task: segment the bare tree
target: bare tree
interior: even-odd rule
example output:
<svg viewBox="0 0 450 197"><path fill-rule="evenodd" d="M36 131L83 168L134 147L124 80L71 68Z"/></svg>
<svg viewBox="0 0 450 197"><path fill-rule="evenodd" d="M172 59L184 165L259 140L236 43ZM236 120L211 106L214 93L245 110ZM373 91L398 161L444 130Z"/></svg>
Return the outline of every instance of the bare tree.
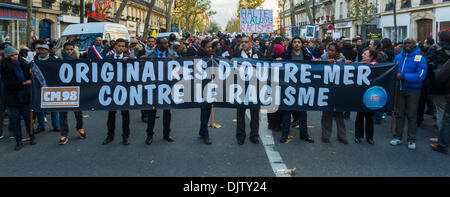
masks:
<svg viewBox="0 0 450 197"><path fill-rule="evenodd" d="M295 19L295 7L294 0L290 0L290 13L291 23L291 27L292 27L296 26Z"/></svg>
<svg viewBox="0 0 450 197"><path fill-rule="evenodd" d="M171 22L172 8L173 0L169 0L168 10L166 23L167 23L167 31L170 32L172 31L171 26Z"/></svg>
<svg viewBox="0 0 450 197"><path fill-rule="evenodd" d="M114 21L115 23L119 23L122 13L124 9L128 2L128 0L123 0L120 5L116 13L115 19Z"/></svg>
<svg viewBox="0 0 450 197"><path fill-rule="evenodd" d="M150 17L154 6L156 2L156 0L151 0L147 13L145 20L144 27L144 36L143 34L144 39L147 39L148 37L149 31L149 27Z"/></svg>
<svg viewBox="0 0 450 197"><path fill-rule="evenodd" d="M394 16L393 14L394 20L394 42L397 42L398 37L396 36L398 36L397 33L397 25L396 10L396 0L394 0L393 3L393 12Z"/></svg>
<svg viewBox="0 0 450 197"><path fill-rule="evenodd" d="M27 3L27 21L26 34L26 38L27 45L31 50L32 40L31 36L32 32L32 6L33 2L32 0L28 0Z"/></svg>
<svg viewBox="0 0 450 197"><path fill-rule="evenodd" d="M314 25L315 24L314 20L315 20L312 15L311 12L309 1L310 0L305 0L304 2L305 8L309 21L310 25ZM314 10L314 6L313 4L313 8Z"/></svg>

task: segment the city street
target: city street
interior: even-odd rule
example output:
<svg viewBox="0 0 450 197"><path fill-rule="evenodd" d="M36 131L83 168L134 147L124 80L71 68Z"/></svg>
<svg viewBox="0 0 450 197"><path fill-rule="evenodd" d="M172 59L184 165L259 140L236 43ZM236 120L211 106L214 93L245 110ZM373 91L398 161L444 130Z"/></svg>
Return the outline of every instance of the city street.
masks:
<svg viewBox="0 0 450 197"><path fill-rule="evenodd" d="M88 137L84 140L80 139L74 128L75 122L73 113L69 113L69 125L71 129L68 144L62 146L58 145L59 133L51 131L51 125L47 124L47 131L37 135L37 145L33 146L26 144L22 151L13 151L15 140L7 139L0 140L0 176L24 177L96 177L100 176L113 177L180 177L184 176L195 177L263 177L286 176L279 167L284 165L288 168L297 168L294 177L329 176L357 177L361 176L378 177L401 176L416 176L433 177L450 176L450 157L430 150L428 139L437 135L437 130L433 129L431 116L426 115L424 124L417 132L417 150L409 150L405 143L396 147L390 145L390 116L380 125L375 125L375 145L370 145L363 139L361 144L354 143L354 120L356 113L351 113L351 120L346 120L348 145L337 142L335 126L330 144L321 143L320 112L308 112L308 121L310 135L315 139L314 145L298 139L298 129L291 129L292 141L286 144L279 144L280 132L267 131L266 114L261 112L260 129L260 144L255 145L247 139L244 145L238 145L235 138L236 122L232 121L237 117L234 109L216 109L215 120L223 127L209 130L214 144L210 145L204 144L197 135L200 122L200 109L178 109L172 111L171 132L176 141L172 143L162 140L162 114L159 110L156 124L154 142L149 146L144 143L146 126L140 119L140 111L131 112L131 130L130 145L124 147L121 143L121 130L116 130L115 140L107 145L101 145L106 135L106 112L87 112L84 120ZM117 118L116 129L121 127L120 114ZM249 131L249 122L247 118L247 135ZM275 145L269 144L274 139Z"/></svg>

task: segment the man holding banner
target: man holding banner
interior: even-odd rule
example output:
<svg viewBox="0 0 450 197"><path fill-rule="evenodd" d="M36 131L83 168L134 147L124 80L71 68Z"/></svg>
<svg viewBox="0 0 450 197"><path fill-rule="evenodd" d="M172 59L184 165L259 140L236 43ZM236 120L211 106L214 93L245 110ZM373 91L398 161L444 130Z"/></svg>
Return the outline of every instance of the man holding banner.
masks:
<svg viewBox="0 0 450 197"><path fill-rule="evenodd" d="M234 57L239 57L247 59L260 59L264 58L262 53L252 47L251 39L247 36L243 36L242 39L242 45L241 43L242 50L237 51L234 55ZM245 114L246 108L237 108L237 127L236 132L237 142L240 146L244 144L246 135L245 130ZM250 141L256 144L260 143L259 142L259 115L260 111L258 107L258 109L251 109L250 107L251 121L250 126L251 130L250 135Z"/></svg>
<svg viewBox="0 0 450 197"><path fill-rule="evenodd" d="M130 57L124 53L125 51L126 40L120 38L116 40L116 43L113 50L110 51L105 57L105 59L119 59L125 61L127 61ZM128 109L123 111L121 111L122 117L122 126L123 132L122 137L123 139L122 144L125 145L129 145L129 141L128 140L130 133L130 117ZM107 144L113 141L114 137L115 123L116 111L109 111L108 114L107 126L108 130L107 138L103 141L103 144Z"/></svg>
<svg viewBox="0 0 450 197"><path fill-rule="evenodd" d="M153 50L146 54L148 59L170 58L174 58L175 59L179 57L177 56L176 56L175 52L170 49L169 50L168 41L166 38L161 37L156 40L157 45ZM147 131L147 138L145 142L148 146L149 145L153 142L153 134L154 134L153 130L155 126L156 112L158 111L154 109L155 110L149 110L148 114ZM170 109L164 109L163 112L163 127L164 139L169 142L173 142L174 138L170 135L170 131L171 113Z"/></svg>

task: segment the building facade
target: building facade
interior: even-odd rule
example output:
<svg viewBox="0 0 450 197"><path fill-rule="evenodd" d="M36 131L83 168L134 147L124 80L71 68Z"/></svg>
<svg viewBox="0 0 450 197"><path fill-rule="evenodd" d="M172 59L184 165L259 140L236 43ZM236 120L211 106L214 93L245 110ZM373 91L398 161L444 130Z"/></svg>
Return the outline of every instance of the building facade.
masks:
<svg viewBox="0 0 450 197"><path fill-rule="evenodd" d="M131 36L139 36L143 35L145 19L148 9L151 0L129 0L123 12L119 23L124 24L128 29ZM157 0L154 6L150 17L149 28L151 30L155 30L158 32L162 32L166 30L166 18L168 6L166 0ZM115 15L122 1L123 0L111 0L111 11L107 15L109 20L114 20Z"/></svg>
<svg viewBox="0 0 450 197"><path fill-rule="evenodd" d="M350 38L354 38L357 34L366 39L370 39L370 33L379 31L383 38L387 38L394 39L394 29L393 0L370 0L369 3L375 5L374 20L367 24L363 24L359 21L352 19L350 12L352 0L314 0L314 8L312 4L313 0L310 0L310 10L315 12L315 26L319 29L317 38L323 38L327 36L334 36ZM402 41L409 36L419 41L423 41L427 38L432 38L437 39L437 32L450 28L450 0L397 0L396 8L397 12L397 31L398 41ZM310 24L305 7L304 0L295 0L295 13L296 25L301 29ZM280 18L285 21L283 25L281 21L282 26L289 30L291 25L290 20L290 0L286 0L284 5L284 12L281 11ZM332 30L327 29L330 25L334 26ZM289 31L286 31L286 35L290 36ZM279 9L283 9L282 5Z"/></svg>
<svg viewBox="0 0 450 197"><path fill-rule="evenodd" d="M423 41L427 38L432 38L436 39L438 32L446 29L450 29L450 0L405 0L401 1L397 1L396 7L397 13L397 38L399 42L410 37L418 41ZM383 37L394 39L393 4L393 0L384 0L382 8L381 19L380 23L383 31Z"/></svg>

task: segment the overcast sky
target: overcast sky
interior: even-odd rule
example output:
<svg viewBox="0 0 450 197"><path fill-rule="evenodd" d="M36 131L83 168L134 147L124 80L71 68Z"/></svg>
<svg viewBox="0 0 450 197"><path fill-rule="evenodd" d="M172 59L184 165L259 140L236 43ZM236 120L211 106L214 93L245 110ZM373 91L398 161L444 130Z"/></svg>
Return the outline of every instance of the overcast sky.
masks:
<svg viewBox="0 0 450 197"><path fill-rule="evenodd" d="M239 0L211 0L211 4L212 10L216 11L217 13L213 16L213 21L217 22L222 28L224 30L226 26L227 23L237 11L238 4ZM273 9L273 13L275 17L276 13L277 5L277 0L265 0L265 4L264 2L263 7L265 9Z"/></svg>

